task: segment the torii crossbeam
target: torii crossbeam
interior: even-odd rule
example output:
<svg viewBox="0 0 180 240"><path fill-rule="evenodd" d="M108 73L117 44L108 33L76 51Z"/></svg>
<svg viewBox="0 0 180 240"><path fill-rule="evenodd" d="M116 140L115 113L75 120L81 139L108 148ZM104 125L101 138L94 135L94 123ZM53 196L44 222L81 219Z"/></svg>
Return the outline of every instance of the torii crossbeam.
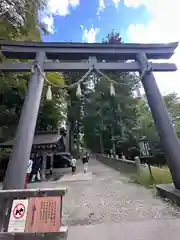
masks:
<svg viewBox="0 0 180 240"><path fill-rule="evenodd" d="M178 42L166 44L105 44L95 43L91 44L81 43L52 43L26 42L6 41L0 40L1 51L7 58L24 59L33 59L33 61L23 62L7 62L0 64L0 71L11 72L28 72L34 70L30 79L28 89L22 110L16 135L16 140L14 144L5 179L3 189L12 189L23 188L27 167L32 145L42 92L44 81L42 72L73 71L86 71L92 68L105 71L136 72L138 71L141 75L141 80L145 90L147 98L161 142L167 157L168 163L176 189L180 189L180 163L179 159L180 153L180 144L170 118L165 104L157 86L153 73L153 71L177 71L175 64L165 63L155 63L148 61L155 59L169 59L173 54L178 44Z"/></svg>

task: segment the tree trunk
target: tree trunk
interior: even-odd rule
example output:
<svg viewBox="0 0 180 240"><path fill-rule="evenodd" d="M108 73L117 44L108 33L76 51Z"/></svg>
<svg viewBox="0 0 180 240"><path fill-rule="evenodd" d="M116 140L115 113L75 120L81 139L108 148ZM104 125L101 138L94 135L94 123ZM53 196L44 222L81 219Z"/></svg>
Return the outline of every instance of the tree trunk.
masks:
<svg viewBox="0 0 180 240"><path fill-rule="evenodd" d="M101 154L104 154L104 147L102 134L101 132L99 136L100 136L100 146Z"/></svg>
<svg viewBox="0 0 180 240"><path fill-rule="evenodd" d="M65 143L66 141L66 152L70 152L70 122L68 120L67 124L67 128L66 139Z"/></svg>
<svg viewBox="0 0 180 240"><path fill-rule="evenodd" d="M69 134L67 136L67 140L69 147L68 152L72 153L74 150L74 124L72 120L69 120L68 124L69 126L68 125L68 130Z"/></svg>
<svg viewBox="0 0 180 240"><path fill-rule="evenodd" d="M80 140L79 127L79 120L77 123L77 138L76 142L77 152L78 156L80 153Z"/></svg>
<svg viewBox="0 0 180 240"><path fill-rule="evenodd" d="M114 130L112 125L111 129L112 143L113 156L115 159L116 155L116 149L114 137Z"/></svg>

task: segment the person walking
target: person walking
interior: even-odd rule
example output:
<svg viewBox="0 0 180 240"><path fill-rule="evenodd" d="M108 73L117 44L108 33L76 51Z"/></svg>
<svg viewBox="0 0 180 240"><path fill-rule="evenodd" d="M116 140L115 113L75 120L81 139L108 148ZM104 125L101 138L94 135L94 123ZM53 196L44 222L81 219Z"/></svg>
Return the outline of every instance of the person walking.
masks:
<svg viewBox="0 0 180 240"><path fill-rule="evenodd" d="M88 155L87 151L82 160L83 161L84 169L84 173L87 173L88 169L89 153Z"/></svg>
<svg viewBox="0 0 180 240"><path fill-rule="evenodd" d="M34 182L36 180L40 181L41 179L40 175L41 161L41 157L38 155L36 155L36 159L35 157L32 168L32 182Z"/></svg>
<svg viewBox="0 0 180 240"><path fill-rule="evenodd" d="M125 155L122 153L122 161L125 161L126 159Z"/></svg>
<svg viewBox="0 0 180 240"><path fill-rule="evenodd" d="M32 170L31 177L32 175L31 180L33 182L35 182L36 178L36 155L35 158L33 160Z"/></svg>
<svg viewBox="0 0 180 240"><path fill-rule="evenodd" d="M76 171L76 159L73 157L71 161L72 173L73 175Z"/></svg>
<svg viewBox="0 0 180 240"><path fill-rule="evenodd" d="M27 171L26 175L25 184L24 188L27 189L27 184L28 184L30 179L30 175L32 171L32 169L33 161L30 159L29 159Z"/></svg>

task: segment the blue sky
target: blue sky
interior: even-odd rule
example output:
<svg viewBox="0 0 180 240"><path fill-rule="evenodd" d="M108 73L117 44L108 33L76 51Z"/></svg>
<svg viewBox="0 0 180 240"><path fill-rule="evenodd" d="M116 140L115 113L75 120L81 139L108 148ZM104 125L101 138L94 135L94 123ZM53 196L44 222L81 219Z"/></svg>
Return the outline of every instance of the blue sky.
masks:
<svg viewBox="0 0 180 240"><path fill-rule="evenodd" d="M124 41L129 41L126 30L131 23L138 24L142 24L147 23L151 16L148 13L145 7L141 6L136 9L128 7L122 2L119 3L117 8L112 0L108 0L106 6L104 0L104 7L100 7L100 0L80 0L78 6L73 8L69 6L69 12L66 16L54 15L54 32L55 33L43 38L48 41L77 41L79 42L84 41L88 41L87 37L84 36L85 30L90 31L93 27L93 29L97 29L96 40L100 42L112 29L122 33ZM61 0L58 1L61 2Z"/></svg>
<svg viewBox="0 0 180 240"><path fill-rule="evenodd" d="M43 41L96 42L101 42L113 28L116 31L120 32L124 42L163 42L180 41L180 27L179 29L180 16L179 12L180 8L180 0L48 0L48 11L44 14L43 18L48 27L50 34L43 37ZM177 92L180 96L180 72L178 71L175 73L156 73L156 79L162 93ZM179 47L171 60L180 66L180 49Z"/></svg>

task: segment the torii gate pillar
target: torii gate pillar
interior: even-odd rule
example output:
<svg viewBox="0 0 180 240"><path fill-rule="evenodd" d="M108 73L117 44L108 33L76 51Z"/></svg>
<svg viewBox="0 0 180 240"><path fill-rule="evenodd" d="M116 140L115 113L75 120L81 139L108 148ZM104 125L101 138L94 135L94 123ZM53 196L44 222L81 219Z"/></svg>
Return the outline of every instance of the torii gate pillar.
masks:
<svg viewBox="0 0 180 240"><path fill-rule="evenodd" d="M180 143L173 125L168 113L166 106L159 90L153 73L151 71L146 73L145 73L143 79L142 77L142 82L147 97L148 103L152 113L157 131L158 131L162 145L167 157L168 165L170 169L175 187L180 190ZM147 66L148 60L145 53L139 53L137 57L137 59L140 65L141 69L141 73L144 71Z"/></svg>
<svg viewBox="0 0 180 240"><path fill-rule="evenodd" d="M41 98L44 83L44 79L39 70L38 70L36 66L29 82L26 96L24 102L16 134L11 156L9 160L8 168L7 169L3 186L3 189L23 189L25 181L27 169L33 141L36 124ZM36 56L36 62L42 70L44 65L45 57L45 52L39 52Z"/></svg>

